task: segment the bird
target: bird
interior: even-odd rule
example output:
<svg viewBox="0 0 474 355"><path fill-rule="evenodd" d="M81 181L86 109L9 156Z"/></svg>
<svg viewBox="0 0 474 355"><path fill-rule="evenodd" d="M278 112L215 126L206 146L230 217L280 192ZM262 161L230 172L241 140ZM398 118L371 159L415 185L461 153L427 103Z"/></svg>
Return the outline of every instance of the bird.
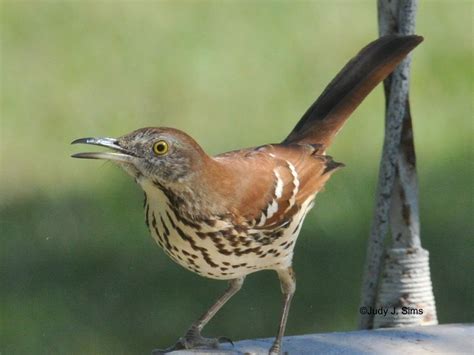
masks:
<svg viewBox="0 0 474 355"><path fill-rule="evenodd" d="M304 114L286 138L282 142L241 149L211 156L189 135L178 129L165 127L152 127L142 128L117 138L79 138L71 143L95 145L111 149L104 152L85 152L73 154L74 158L99 159L113 162L127 172L144 191L145 222L153 238L169 257L185 268L203 277L228 281L228 287L212 306L197 320L175 344L164 350L153 350L154 355L181 349L216 348L222 343L231 342L229 338L204 338L201 333L204 327L230 298L240 290L247 275L263 270L275 270L279 279L284 302L276 336L268 354L282 354L282 343L291 303L296 287L296 279L292 264L295 245L304 220L314 203L315 196L321 191L332 174L344 166L325 153L334 138L351 114L371 91L394 70L410 51L423 41L423 37L415 35L390 35L380 37L363 48L346 64Z"/></svg>

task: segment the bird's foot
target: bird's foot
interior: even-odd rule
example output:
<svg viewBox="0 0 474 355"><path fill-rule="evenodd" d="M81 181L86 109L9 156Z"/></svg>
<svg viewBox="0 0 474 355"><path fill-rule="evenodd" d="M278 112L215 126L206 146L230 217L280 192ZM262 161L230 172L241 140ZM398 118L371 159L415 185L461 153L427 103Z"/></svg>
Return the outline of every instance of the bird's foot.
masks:
<svg viewBox="0 0 474 355"><path fill-rule="evenodd" d="M175 345L163 350L159 349L155 349L152 351L152 355L157 355L166 354L173 351L187 349L193 349L197 348L204 349L216 349L220 346L218 344L229 343L233 346L232 340L226 337L212 338L206 338L201 335L199 331L191 330L186 333L186 335L180 338Z"/></svg>

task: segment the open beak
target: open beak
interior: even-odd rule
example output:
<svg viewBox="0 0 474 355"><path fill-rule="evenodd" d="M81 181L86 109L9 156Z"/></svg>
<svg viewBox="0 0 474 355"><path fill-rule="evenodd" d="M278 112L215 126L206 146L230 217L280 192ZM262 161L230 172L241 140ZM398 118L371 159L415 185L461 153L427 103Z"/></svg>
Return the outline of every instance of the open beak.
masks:
<svg viewBox="0 0 474 355"><path fill-rule="evenodd" d="M111 138L96 138L90 137L88 138L82 138L74 140L71 144L87 144L100 146L109 148L115 151L113 152L91 152L77 153L70 156L74 158L93 159L97 159L110 160L120 162L125 162L129 163L134 158L133 154L124 148L118 145L117 139Z"/></svg>

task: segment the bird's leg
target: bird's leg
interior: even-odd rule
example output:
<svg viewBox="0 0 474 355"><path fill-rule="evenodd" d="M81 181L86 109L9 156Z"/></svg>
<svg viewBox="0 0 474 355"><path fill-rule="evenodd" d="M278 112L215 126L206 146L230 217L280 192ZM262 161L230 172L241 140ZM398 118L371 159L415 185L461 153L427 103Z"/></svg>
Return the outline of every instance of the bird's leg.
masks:
<svg viewBox="0 0 474 355"><path fill-rule="evenodd" d="M240 290L243 284L245 277L230 280L229 284L226 290L218 299L198 320L193 323L184 336L179 339L177 343L173 346L164 350L153 350L151 354L165 354L172 351L182 349L190 349L199 347L208 348L217 348L220 343L228 342L233 343L230 339L224 337L216 338L206 338L202 337L201 332L204 327L214 316L230 298Z"/></svg>
<svg viewBox="0 0 474 355"><path fill-rule="evenodd" d="M277 270L278 276L280 280L281 289L283 294L283 309L279 327L277 335L273 344L269 351L269 355L277 355L281 353L281 349L282 339L284 335L286 325L290 307L293 296L295 291L296 285L296 281L295 274L292 268L288 267L289 268Z"/></svg>
<svg viewBox="0 0 474 355"><path fill-rule="evenodd" d="M230 281L228 287L222 295L218 299L197 321L192 324L190 328L187 332L184 338L188 340L210 340L214 348L221 342L231 342L228 338L210 339L206 339L201 336L201 332L204 327L215 315L224 305L226 302L240 290L243 284L245 277L241 277ZM206 343L201 345L207 345Z"/></svg>

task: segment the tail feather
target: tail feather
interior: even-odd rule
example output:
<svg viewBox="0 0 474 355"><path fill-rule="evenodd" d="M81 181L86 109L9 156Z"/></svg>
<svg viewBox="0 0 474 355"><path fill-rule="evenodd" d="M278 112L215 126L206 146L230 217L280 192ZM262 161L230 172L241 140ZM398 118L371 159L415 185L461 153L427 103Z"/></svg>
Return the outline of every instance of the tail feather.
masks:
<svg viewBox="0 0 474 355"><path fill-rule="evenodd" d="M293 143L306 144L321 144L327 147L331 144L332 140L352 113L372 90L376 86L389 75L411 50L423 41L423 37L414 35L408 36L390 35L381 37L364 47L355 57L350 60L330 83L324 91L303 116L290 134L283 142L289 144Z"/></svg>

